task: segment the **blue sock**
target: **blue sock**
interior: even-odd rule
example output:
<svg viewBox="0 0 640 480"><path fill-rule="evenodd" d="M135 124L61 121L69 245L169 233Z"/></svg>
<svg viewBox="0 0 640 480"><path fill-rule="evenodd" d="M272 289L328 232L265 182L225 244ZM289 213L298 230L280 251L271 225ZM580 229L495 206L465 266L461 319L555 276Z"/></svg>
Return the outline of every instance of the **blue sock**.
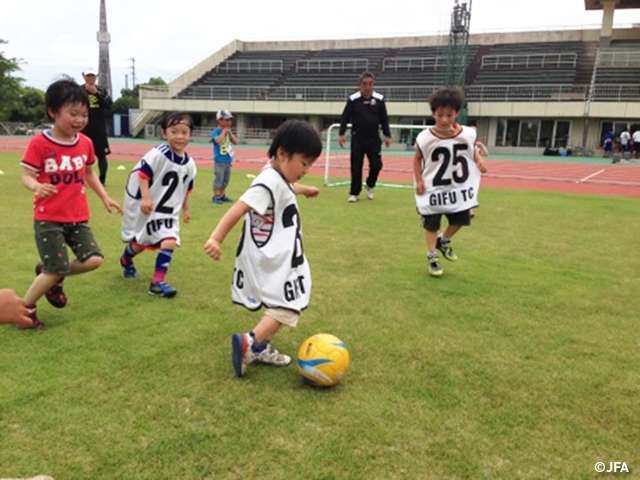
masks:
<svg viewBox="0 0 640 480"><path fill-rule="evenodd" d="M263 342L259 343L255 338L255 334L252 330L249 334L254 340L253 344L252 345L252 351L255 353L259 353L263 351L267 346L268 342Z"/></svg>
<svg viewBox="0 0 640 480"><path fill-rule="evenodd" d="M132 264L133 257L138 253L140 252L135 252L132 247L129 243L125 248L123 254L121 258L121 262L123 265L127 265L127 266Z"/></svg>
<svg viewBox="0 0 640 480"><path fill-rule="evenodd" d="M173 251L168 249L161 249L158 254L156 259L155 270L153 278L153 283L157 283L163 281L167 272L169 268L172 257Z"/></svg>

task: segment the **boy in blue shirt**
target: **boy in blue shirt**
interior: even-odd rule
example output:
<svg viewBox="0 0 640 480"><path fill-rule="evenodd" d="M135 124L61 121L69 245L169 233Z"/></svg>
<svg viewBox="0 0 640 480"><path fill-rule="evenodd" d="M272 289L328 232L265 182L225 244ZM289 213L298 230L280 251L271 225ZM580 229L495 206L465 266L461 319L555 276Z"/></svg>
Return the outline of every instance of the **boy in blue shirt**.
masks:
<svg viewBox="0 0 640 480"><path fill-rule="evenodd" d="M219 126L213 130L211 136L211 140L213 144L214 164L213 203L217 205L234 201L226 195L225 191L229 183L230 178L231 166L234 154L233 148L231 144L238 144L237 138L231 130L233 119L233 115L227 110L222 109L217 112L216 117Z"/></svg>

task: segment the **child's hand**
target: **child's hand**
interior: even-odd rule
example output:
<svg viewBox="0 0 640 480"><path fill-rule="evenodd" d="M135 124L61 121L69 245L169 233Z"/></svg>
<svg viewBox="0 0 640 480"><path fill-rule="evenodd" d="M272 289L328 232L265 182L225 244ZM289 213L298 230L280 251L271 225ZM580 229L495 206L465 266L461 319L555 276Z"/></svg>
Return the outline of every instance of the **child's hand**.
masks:
<svg viewBox="0 0 640 480"><path fill-rule="evenodd" d="M205 243L204 247L205 253L210 256L214 260L219 260L221 256L221 243L216 240L211 238Z"/></svg>
<svg viewBox="0 0 640 480"><path fill-rule="evenodd" d="M190 210L183 208L183 220L185 223L189 223L192 217L191 216Z"/></svg>
<svg viewBox="0 0 640 480"><path fill-rule="evenodd" d="M145 199L143 198L140 205L141 211L143 214L148 215L152 213L154 209L154 207L153 203L151 199Z"/></svg>
<svg viewBox="0 0 640 480"><path fill-rule="evenodd" d="M302 192L305 197L308 198L314 198L318 196L320 192L320 190L316 187L308 186L304 192Z"/></svg>
<svg viewBox="0 0 640 480"><path fill-rule="evenodd" d="M122 207L120 206L118 202L115 201L109 197L107 197L103 202L106 208L109 213L112 213L112 208L115 208L120 215L124 214L123 213Z"/></svg>
<svg viewBox="0 0 640 480"><path fill-rule="evenodd" d="M484 161L482 160L478 162L477 165L481 173L487 173L488 170Z"/></svg>
<svg viewBox="0 0 640 480"><path fill-rule="evenodd" d="M13 290L7 289L0 289L0 324L9 323L14 323L17 325L25 327L32 325L32 321L28 315L28 311L24 301Z"/></svg>
<svg viewBox="0 0 640 480"><path fill-rule="evenodd" d="M425 185L423 180L421 179L417 181L416 184L415 188L416 194L421 195L425 193Z"/></svg>
<svg viewBox="0 0 640 480"><path fill-rule="evenodd" d="M37 195L43 198L46 198L57 193L57 189L55 185L49 184L45 184L39 183L35 190L36 195Z"/></svg>

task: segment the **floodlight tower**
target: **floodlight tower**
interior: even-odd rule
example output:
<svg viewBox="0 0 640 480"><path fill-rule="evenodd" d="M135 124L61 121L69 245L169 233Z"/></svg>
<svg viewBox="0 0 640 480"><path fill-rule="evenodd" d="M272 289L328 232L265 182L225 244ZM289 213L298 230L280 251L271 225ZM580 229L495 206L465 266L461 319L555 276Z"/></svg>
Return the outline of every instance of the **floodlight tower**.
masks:
<svg viewBox="0 0 640 480"><path fill-rule="evenodd" d="M112 97L112 88L110 68L109 51L110 34L107 30L106 9L105 0L100 0L100 28L97 34L97 40L99 43L99 55L98 78L98 83L101 87L106 89L110 96Z"/></svg>
<svg viewBox="0 0 640 480"><path fill-rule="evenodd" d="M449 34L448 45L446 84L449 87L458 87L464 89L467 63L467 55L472 4L472 0L468 0L468 3L460 3L460 0L455 0L453 11L451 17L451 25ZM458 116L458 122L462 124L466 124L467 114L467 108L466 103Z"/></svg>

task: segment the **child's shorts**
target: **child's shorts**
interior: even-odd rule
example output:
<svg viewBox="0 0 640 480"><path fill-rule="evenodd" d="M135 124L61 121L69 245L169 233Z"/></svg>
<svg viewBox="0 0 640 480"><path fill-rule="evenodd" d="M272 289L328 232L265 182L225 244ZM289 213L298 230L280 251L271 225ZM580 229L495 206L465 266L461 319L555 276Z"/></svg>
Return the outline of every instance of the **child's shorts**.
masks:
<svg viewBox="0 0 640 480"><path fill-rule="evenodd" d="M38 251L44 266L43 271L50 274L69 276L70 270L67 246L71 249L78 260L83 262L93 256L104 257L87 222L73 223L63 223L40 221L34 221L35 238Z"/></svg>
<svg viewBox="0 0 640 480"><path fill-rule="evenodd" d="M469 226L471 222L470 210L466 210L448 214L440 214L422 215L422 227L426 230L432 232L436 232L440 230L441 224L441 219L442 215L445 215L450 225L465 226Z"/></svg>
<svg viewBox="0 0 640 480"><path fill-rule="evenodd" d="M215 162L214 167L214 177L213 190L224 190L228 186L230 179L231 163Z"/></svg>
<svg viewBox="0 0 640 480"><path fill-rule="evenodd" d="M294 311L282 308L266 308L264 314L274 319L280 323L286 325L290 327L296 327L299 319L300 314Z"/></svg>

